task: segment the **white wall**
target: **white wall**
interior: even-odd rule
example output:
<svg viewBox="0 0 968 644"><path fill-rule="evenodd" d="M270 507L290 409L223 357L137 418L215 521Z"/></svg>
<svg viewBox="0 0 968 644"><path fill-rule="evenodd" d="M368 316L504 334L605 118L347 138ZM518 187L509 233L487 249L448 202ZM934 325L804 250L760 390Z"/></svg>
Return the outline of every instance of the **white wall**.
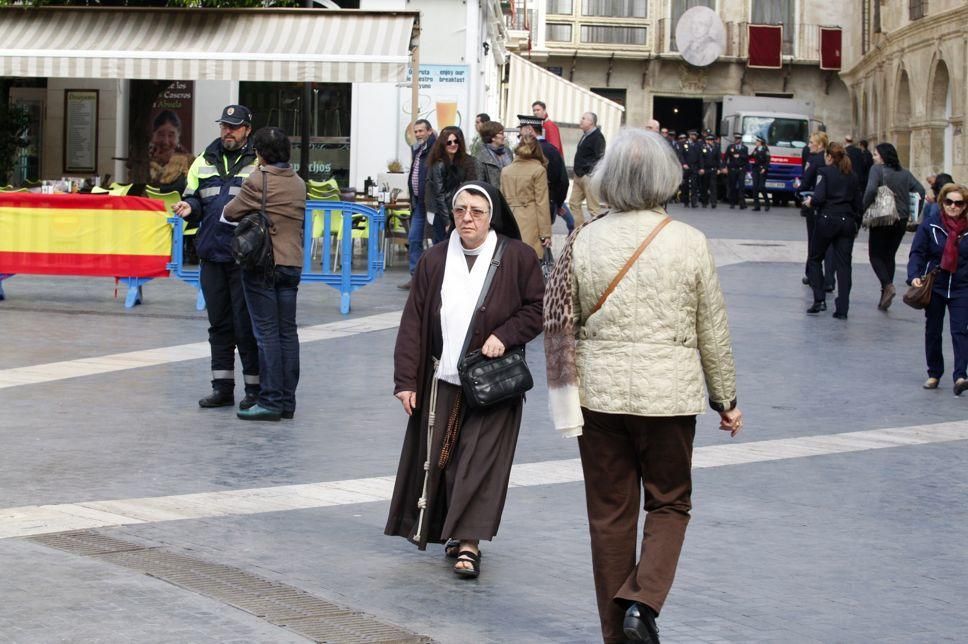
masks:
<svg viewBox="0 0 968 644"><path fill-rule="evenodd" d="M193 130L193 144L195 148L194 153L199 154L215 139L219 137L219 131L218 126L215 122L221 115L223 109L228 105L237 104L239 99L239 83L235 81L196 81L194 87Z"/></svg>

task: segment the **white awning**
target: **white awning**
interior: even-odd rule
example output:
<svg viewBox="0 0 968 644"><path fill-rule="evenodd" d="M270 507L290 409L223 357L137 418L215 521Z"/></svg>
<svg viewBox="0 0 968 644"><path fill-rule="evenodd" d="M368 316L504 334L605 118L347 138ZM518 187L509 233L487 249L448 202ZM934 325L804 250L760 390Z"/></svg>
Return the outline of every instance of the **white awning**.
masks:
<svg viewBox="0 0 968 644"><path fill-rule="evenodd" d="M417 12L373 12L301 9L195 9L59 7L21 8L0 8L0 76L23 77L102 78L303 82L404 82Z"/></svg>
<svg viewBox="0 0 968 644"><path fill-rule="evenodd" d="M507 85L507 98L503 115L506 123L514 123L517 114L530 115L532 102L539 100L546 103L551 117L556 123L578 124L583 113L594 112L598 117L598 125L607 140L613 139L621 126L622 114L625 108L619 104L596 94L590 90L570 82L514 54L509 54L509 75Z"/></svg>

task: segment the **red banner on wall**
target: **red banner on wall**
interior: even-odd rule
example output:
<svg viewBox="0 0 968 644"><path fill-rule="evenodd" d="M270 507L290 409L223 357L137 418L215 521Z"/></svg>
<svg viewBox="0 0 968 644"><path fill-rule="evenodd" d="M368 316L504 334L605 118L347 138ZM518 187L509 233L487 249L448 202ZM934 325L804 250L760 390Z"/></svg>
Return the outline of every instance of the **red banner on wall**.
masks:
<svg viewBox="0 0 968 644"><path fill-rule="evenodd" d="M838 27L819 27L820 33L820 70L840 70L842 65L842 30Z"/></svg>
<svg viewBox="0 0 968 644"><path fill-rule="evenodd" d="M780 69L782 65L782 59L783 25L760 25L748 24L748 67L752 68L773 69Z"/></svg>

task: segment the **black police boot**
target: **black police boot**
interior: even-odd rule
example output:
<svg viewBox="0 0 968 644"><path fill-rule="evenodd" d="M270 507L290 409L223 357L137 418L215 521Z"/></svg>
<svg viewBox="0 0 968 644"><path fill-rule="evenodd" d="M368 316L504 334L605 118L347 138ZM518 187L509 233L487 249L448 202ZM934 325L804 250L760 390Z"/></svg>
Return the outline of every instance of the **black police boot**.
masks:
<svg viewBox="0 0 968 644"><path fill-rule="evenodd" d="M650 644L661 644L658 635L658 629L655 622L656 615L651 608L643 604L635 602L627 609L623 623L624 634L631 642L644 642Z"/></svg>
<svg viewBox="0 0 968 644"><path fill-rule="evenodd" d="M809 314L815 314L827 310L827 307L825 301L819 301L821 302L816 302L809 308L805 311Z"/></svg>
<svg viewBox="0 0 968 644"><path fill-rule="evenodd" d="M199 400L198 403L201 408L214 408L234 405L234 393L230 390L226 390L214 389L210 395Z"/></svg>
<svg viewBox="0 0 968 644"><path fill-rule="evenodd" d="M243 410L247 410L254 406L258 401L258 393L251 393L247 392L242 400L239 405L239 409Z"/></svg>

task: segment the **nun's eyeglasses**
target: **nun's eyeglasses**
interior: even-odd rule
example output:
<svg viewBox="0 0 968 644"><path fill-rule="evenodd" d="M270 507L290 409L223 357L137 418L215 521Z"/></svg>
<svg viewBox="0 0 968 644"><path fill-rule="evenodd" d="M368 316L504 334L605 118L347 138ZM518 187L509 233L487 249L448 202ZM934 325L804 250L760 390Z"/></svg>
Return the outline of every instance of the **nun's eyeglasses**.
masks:
<svg viewBox="0 0 968 644"><path fill-rule="evenodd" d="M488 215L488 211L478 208L470 208L461 205L453 207L453 212L456 217L463 218L468 212L474 220L480 220L484 218Z"/></svg>

